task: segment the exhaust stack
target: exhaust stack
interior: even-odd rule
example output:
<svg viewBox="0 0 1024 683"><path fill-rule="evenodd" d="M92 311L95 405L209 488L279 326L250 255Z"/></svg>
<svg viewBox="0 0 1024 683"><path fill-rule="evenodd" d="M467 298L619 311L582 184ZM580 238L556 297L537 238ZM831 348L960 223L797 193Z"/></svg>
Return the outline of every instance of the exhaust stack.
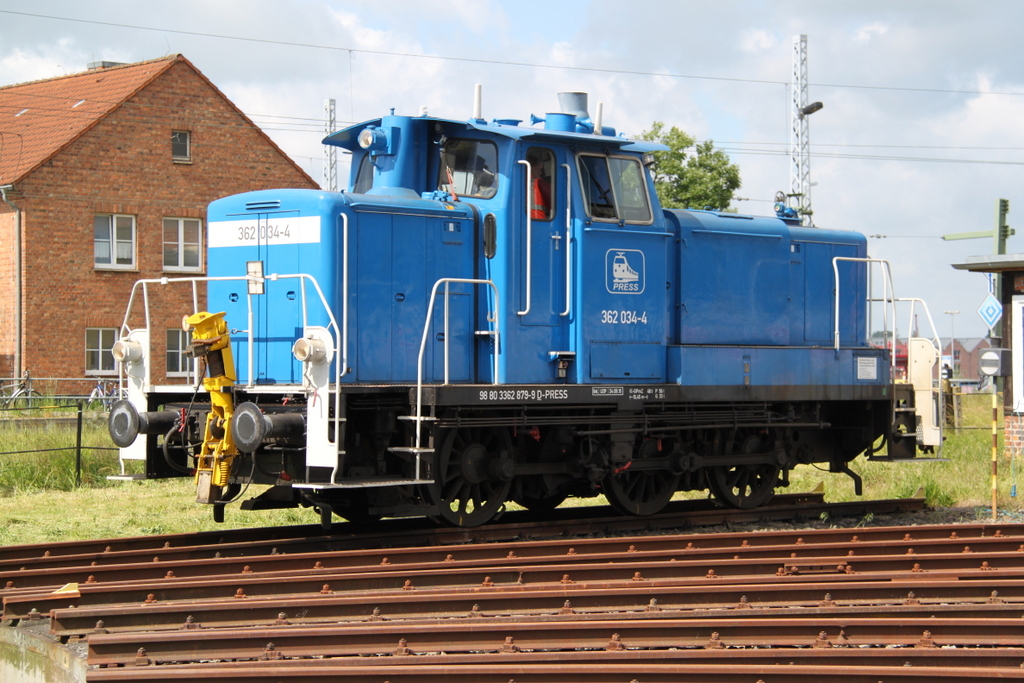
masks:
<svg viewBox="0 0 1024 683"><path fill-rule="evenodd" d="M574 115L579 121L588 120L590 116L587 109L588 105L588 93L582 92L562 92L557 94L561 111L565 113Z"/></svg>

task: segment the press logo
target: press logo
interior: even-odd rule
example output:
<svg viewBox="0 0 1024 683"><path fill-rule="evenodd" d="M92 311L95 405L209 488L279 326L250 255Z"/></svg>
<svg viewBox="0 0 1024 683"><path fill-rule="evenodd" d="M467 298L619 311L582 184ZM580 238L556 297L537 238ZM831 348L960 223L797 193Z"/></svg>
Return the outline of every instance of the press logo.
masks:
<svg viewBox="0 0 1024 683"><path fill-rule="evenodd" d="M645 290L645 259L643 251L627 249L610 249L606 254L606 288L609 293L639 294Z"/></svg>

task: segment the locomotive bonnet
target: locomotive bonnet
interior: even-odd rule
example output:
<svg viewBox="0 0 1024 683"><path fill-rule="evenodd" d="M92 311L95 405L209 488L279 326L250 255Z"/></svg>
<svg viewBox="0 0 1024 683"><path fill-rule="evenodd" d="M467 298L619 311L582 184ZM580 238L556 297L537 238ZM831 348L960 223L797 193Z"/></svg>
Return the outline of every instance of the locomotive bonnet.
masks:
<svg viewBox="0 0 1024 683"><path fill-rule="evenodd" d="M568 497L605 496L621 513L645 515L660 511L677 491L709 490L725 506L763 505L797 465L814 463L859 479L848 466L855 457L909 460L940 445L936 340L911 337L907 369L896 365L894 299L886 263L869 258L863 234L802 226L797 218L661 208L649 168L661 144L622 137L589 112L585 93L563 94L559 112L523 120L484 120L479 90L469 120L391 114L337 131L323 141L351 153L351 176L344 192L286 189L251 192L217 200L208 207L206 277L139 281L115 349L129 396L110 412L110 435L121 448L122 477L194 476L198 501L212 504L217 519L244 486L256 495L242 502L243 509L304 505L351 520L426 514L463 527L488 522L513 502L534 510L550 510ZM174 325L146 309L156 295L179 297L196 369L192 382L164 378L159 340ZM869 343L874 327L882 327L887 346Z"/></svg>

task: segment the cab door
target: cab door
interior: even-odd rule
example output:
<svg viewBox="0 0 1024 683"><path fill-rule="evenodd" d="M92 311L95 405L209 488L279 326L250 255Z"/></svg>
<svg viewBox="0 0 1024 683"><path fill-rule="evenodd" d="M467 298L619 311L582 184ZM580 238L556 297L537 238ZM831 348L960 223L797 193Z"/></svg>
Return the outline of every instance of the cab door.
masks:
<svg viewBox="0 0 1024 683"><path fill-rule="evenodd" d="M520 331L529 339L530 348L535 352L531 357L519 359L534 368L522 381L550 381L558 378L554 372L557 361L551 354L564 353L568 348L568 324L571 313L567 276L571 271L571 249L568 211L569 207L570 169L563 149L534 145L525 148L522 159L518 161L521 181L521 202L513 210L513 220L523 226L516 244L519 277L513 304Z"/></svg>

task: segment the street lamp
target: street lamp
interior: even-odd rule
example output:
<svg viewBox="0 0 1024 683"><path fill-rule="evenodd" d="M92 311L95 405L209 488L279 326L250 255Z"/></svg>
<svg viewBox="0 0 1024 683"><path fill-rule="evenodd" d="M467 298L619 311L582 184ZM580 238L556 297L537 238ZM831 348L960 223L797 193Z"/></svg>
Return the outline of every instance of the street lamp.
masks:
<svg viewBox="0 0 1024 683"><path fill-rule="evenodd" d="M956 372L955 335L954 316L961 312L958 310L947 310L943 312L951 317L951 330L950 353L952 366L951 369L954 376Z"/></svg>
<svg viewBox="0 0 1024 683"><path fill-rule="evenodd" d="M802 119L822 109L823 107L823 102L817 101L798 109L798 117Z"/></svg>

